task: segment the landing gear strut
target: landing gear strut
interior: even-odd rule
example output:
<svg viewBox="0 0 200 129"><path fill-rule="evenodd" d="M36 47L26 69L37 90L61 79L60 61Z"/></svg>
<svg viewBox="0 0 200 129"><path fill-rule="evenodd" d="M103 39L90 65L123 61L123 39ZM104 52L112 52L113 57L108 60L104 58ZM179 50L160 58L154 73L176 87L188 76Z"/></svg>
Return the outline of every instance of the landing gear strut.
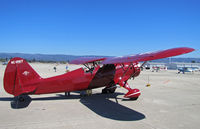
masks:
<svg viewBox="0 0 200 129"><path fill-rule="evenodd" d="M114 87L107 87L103 89L102 90L102 94L114 93L116 89L116 87L112 86Z"/></svg>
<svg viewBox="0 0 200 129"><path fill-rule="evenodd" d="M70 92L65 92L65 96L70 96Z"/></svg>
<svg viewBox="0 0 200 129"><path fill-rule="evenodd" d="M140 90L138 89L131 89L127 82L126 82L124 86L124 88L128 90L128 94L127 92L124 96L125 98L129 98L131 100L137 100L138 98L141 94Z"/></svg>

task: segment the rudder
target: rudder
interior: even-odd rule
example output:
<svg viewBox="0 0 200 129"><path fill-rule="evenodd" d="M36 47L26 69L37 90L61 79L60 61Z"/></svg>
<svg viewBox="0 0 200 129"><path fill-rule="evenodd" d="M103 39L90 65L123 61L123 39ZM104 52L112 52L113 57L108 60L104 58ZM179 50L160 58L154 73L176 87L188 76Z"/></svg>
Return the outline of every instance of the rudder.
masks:
<svg viewBox="0 0 200 129"><path fill-rule="evenodd" d="M26 61L27 60L17 57L15 57L10 60L6 68L4 75L4 87L5 91L12 95L17 96L23 94L27 94L35 91L36 87L32 84L35 82L40 79L42 79L35 71Z"/></svg>

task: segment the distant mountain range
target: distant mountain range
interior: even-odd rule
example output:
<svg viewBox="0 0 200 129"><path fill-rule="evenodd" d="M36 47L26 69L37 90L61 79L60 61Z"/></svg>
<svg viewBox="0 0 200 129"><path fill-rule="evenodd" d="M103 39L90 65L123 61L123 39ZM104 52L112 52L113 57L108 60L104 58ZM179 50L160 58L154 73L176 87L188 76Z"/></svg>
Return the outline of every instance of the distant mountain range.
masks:
<svg viewBox="0 0 200 129"><path fill-rule="evenodd" d="M23 58L27 60L43 61L70 61L80 57L89 57L87 56L94 57L103 57L101 56L96 56L92 55L84 56L66 55L58 54L52 55L54 54L50 55L52 54L34 54L18 53L0 53L0 59L7 59L5 58L9 59L15 57L19 57Z"/></svg>
<svg viewBox="0 0 200 129"><path fill-rule="evenodd" d="M90 56L95 57L103 57L101 56L97 56L93 55L83 56L67 55L63 55L59 54L59 55L54 54L56 55L42 54L33 54L17 53L0 53L0 59L7 59L5 58L9 59L15 57L20 57L28 60L43 61L70 61L77 58L82 57L86 57ZM161 59L152 61L150 62L154 62L167 63L172 62L184 62L188 63L195 62L200 63L200 58L163 58L165 59Z"/></svg>

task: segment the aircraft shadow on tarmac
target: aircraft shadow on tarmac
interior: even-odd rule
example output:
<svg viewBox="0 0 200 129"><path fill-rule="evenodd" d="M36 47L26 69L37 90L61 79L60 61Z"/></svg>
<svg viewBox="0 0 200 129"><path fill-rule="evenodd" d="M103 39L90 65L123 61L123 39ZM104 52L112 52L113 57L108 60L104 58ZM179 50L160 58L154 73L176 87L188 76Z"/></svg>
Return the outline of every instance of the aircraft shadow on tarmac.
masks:
<svg viewBox="0 0 200 129"><path fill-rule="evenodd" d="M112 94L95 94L91 97L84 97L80 99L80 102L94 112L99 115L103 117L115 120L124 121L132 121L141 120L145 118L145 115L141 113L129 108L122 105L118 103L118 99L122 99L121 98L117 98L117 95L121 94L119 93L116 93ZM110 98L114 98L115 100L115 102L108 99Z"/></svg>
<svg viewBox="0 0 200 129"><path fill-rule="evenodd" d="M126 98L125 100L121 98L117 98L118 95L122 95L122 93L116 93L118 92L111 94L94 94L91 96L80 97L80 95L75 95L73 94L67 97L61 94L58 94L54 97L50 97L32 98L32 100L29 96L25 96L27 97L25 102L18 103L18 101L14 100L18 98L14 98L10 97L0 98L0 101L11 101L11 107L14 109L26 108L31 102L32 101L46 101L53 100L76 99L80 99L80 102L92 111L97 114L103 117L115 120L124 121L134 121L141 120L145 118L145 115L141 113L122 105L118 103L118 100L121 99L122 101L126 101ZM109 100L110 99L115 99L115 101Z"/></svg>

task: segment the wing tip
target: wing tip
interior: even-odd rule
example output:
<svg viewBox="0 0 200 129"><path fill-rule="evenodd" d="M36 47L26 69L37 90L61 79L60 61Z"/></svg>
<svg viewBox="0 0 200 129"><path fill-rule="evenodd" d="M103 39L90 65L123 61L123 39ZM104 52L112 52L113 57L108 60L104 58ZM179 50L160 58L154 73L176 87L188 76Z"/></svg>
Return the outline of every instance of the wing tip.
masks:
<svg viewBox="0 0 200 129"><path fill-rule="evenodd" d="M193 49L195 48L186 47L181 48L186 52L184 53L189 53L197 50Z"/></svg>

